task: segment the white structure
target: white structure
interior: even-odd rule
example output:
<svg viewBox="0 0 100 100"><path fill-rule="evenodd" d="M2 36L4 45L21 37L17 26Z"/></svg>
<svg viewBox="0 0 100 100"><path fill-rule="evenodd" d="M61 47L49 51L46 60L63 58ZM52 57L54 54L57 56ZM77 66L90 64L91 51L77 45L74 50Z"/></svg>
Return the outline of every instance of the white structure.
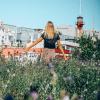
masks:
<svg viewBox="0 0 100 100"><path fill-rule="evenodd" d="M69 39L71 38L71 39L75 37L76 37L76 31L75 27L74 27L70 25L61 25L63 26L58 26L57 29L59 31L62 33L61 38L64 39L64 38L67 39L65 38Z"/></svg>
<svg viewBox="0 0 100 100"><path fill-rule="evenodd" d="M3 45L10 47L12 46L13 48L13 46L24 47L26 46L26 44L34 41L38 38L39 38L43 30L44 29L34 29L22 27L17 27L13 25L3 24L2 20L0 23L0 46L5 46ZM76 30L75 26L67 25L60 25L62 26L57 26L56 29L61 32L61 33L60 37L63 44L65 45L66 42L66 45L73 45L71 46L75 45L75 46L78 44L73 44L73 40L76 36ZM43 48L43 40L42 42L35 46L35 48ZM84 32L91 35L92 37L93 35L93 31L89 30L84 30ZM95 35L97 35L100 39L100 32L96 32L95 30Z"/></svg>
<svg viewBox="0 0 100 100"><path fill-rule="evenodd" d="M34 29L34 32L31 38L32 38L31 41L32 42L36 40L36 39L40 37L43 30L44 29ZM43 48L43 41L39 43L35 46L32 48Z"/></svg>
<svg viewBox="0 0 100 100"><path fill-rule="evenodd" d="M14 34L15 32L14 31L10 31L7 27L6 29L3 23L4 22L0 22L0 46L6 46L11 47L13 43L15 38Z"/></svg>

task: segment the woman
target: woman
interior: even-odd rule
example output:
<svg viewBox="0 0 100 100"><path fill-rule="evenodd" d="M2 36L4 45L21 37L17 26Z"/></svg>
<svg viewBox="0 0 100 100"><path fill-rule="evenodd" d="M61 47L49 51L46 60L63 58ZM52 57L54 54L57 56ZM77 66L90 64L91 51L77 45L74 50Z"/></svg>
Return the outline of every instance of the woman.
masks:
<svg viewBox="0 0 100 100"><path fill-rule="evenodd" d="M67 60L67 59L64 53L60 40L59 33L57 33L57 30L56 32L53 24L51 21L48 21L47 25L46 25L45 29L40 38L36 39L37 40L33 42L30 46L25 49L25 51L27 51L34 46L43 40L44 40L44 48L43 52L42 57L45 63L47 64L49 68L53 68L54 66L52 64L52 60L51 62L52 58L56 57L55 56L55 52L56 44L57 41L57 44L62 53L65 60Z"/></svg>

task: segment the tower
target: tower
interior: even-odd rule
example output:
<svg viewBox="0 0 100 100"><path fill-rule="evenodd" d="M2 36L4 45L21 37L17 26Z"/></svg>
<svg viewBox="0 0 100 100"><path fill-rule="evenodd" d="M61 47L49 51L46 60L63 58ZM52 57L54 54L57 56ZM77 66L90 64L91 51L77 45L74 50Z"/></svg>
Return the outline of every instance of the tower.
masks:
<svg viewBox="0 0 100 100"><path fill-rule="evenodd" d="M80 16L77 17L76 27L77 25L76 30L76 37L81 37L83 34L83 26L84 24L82 15L81 17L82 7L82 0L80 0Z"/></svg>

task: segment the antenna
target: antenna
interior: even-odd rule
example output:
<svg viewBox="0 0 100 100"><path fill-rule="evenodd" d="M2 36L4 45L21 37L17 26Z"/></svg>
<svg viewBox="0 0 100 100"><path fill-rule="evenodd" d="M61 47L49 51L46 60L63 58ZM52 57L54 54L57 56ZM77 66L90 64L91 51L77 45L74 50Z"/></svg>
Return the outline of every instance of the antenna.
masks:
<svg viewBox="0 0 100 100"><path fill-rule="evenodd" d="M80 0L80 17L82 13L82 0Z"/></svg>
<svg viewBox="0 0 100 100"><path fill-rule="evenodd" d="M93 15L92 22L92 30L94 33L94 23L95 25L94 21L94 17Z"/></svg>

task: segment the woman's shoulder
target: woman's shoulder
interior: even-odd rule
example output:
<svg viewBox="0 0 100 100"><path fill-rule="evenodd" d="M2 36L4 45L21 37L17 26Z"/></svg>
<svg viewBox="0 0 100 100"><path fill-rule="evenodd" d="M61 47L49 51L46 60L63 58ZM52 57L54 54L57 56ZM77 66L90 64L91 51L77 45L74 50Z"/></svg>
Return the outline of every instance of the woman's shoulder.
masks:
<svg viewBox="0 0 100 100"><path fill-rule="evenodd" d="M56 29L55 34L59 35L63 34L59 31L57 30Z"/></svg>
<svg viewBox="0 0 100 100"><path fill-rule="evenodd" d="M62 33L59 31L55 31L55 36L60 36Z"/></svg>
<svg viewBox="0 0 100 100"><path fill-rule="evenodd" d="M46 37L47 33L43 30L41 33L41 37L44 38Z"/></svg>
<svg viewBox="0 0 100 100"><path fill-rule="evenodd" d="M60 38L61 32L60 31L56 31L55 33L55 37L58 41Z"/></svg>
<svg viewBox="0 0 100 100"><path fill-rule="evenodd" d="M40 33L42 34L45 34L46 32L44 30Z"/></svg>

